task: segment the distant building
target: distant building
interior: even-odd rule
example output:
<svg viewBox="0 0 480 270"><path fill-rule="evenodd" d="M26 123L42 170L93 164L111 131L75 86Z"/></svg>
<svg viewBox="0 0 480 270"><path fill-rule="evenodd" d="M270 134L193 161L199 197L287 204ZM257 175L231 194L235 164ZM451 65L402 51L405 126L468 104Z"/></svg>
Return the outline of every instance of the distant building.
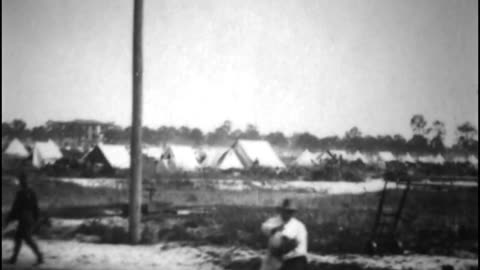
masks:
<svg viewBox="0 0 480 270"><path fill-rule="evenodd" d="M68 138L80 139L80 140L101 142L103 140L104 134L107 130L112 129L116 127L113 122L103 122L92 120L75 120L71 121L47 121L46 126L48 131L53 130L59 130L63 132L63 137Z"/></svg>

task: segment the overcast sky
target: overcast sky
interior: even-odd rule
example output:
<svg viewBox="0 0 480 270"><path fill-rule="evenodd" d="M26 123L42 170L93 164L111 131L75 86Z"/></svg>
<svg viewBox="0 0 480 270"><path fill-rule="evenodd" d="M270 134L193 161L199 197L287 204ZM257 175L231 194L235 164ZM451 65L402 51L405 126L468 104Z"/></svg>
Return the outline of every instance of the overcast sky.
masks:
<svg viewBox="0 0 480 270"><path fill-rule="evenodd" d="M446 122L449 142L453 139L455 126L467 120L478 126L478 0L217 0L145 0L144 33L144 124L153 127L163 125L188 126L211 130L227 119L233 120L234 128L245 128L247 123L256 124L262 133L278 130L288 133L308 131L318 136L341 134L353 126L358 126L365 134L400 134L411 138L409 120L414 113L421 113L431 122L437 119ZM2 0L2 122L23 117L29 126L41 124L49 119L64 120L77 118L113 121L125 126L131 122L131 59L133 0Z"/></svg>

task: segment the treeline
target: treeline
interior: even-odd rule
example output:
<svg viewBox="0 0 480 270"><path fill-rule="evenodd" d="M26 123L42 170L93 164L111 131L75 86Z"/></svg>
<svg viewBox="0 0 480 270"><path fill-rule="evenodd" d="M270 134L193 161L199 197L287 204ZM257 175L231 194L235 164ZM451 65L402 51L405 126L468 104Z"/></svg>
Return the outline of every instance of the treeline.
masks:
<svg viewBox="0 0 480 270"><path fill-rule="evenodd" d="M364 152L389 151L396 153L414 152L419 154L430 153L444 153L448 150L466 154L478 154L478 129L470 123L466 122L458 126L455 131L456 137L456 142L449 150L444 142L447 131L443 122L438 120L428 123L424 116L417 114L412 117L409 123L413 133L412 137L408 139L399 134L393 135L376 136L364 135L358 127L353 127L342 136L335 136L320 138L308 132L295 134L290 137L281 132L274 132L266 134L261 134L255 125L248 125L244 130L232 129L232 121L226 121L212 131L205 133L200 128L180 127L180 128L165 126L154 129L147 127L143 127L143 139L144 143L155 145L167 143L174 143L196 145L206 145L228 146L238 139L265 139L276 147L284 149L308 149L312 151L330 149L344 149L352 151L358 150ZM45 140L49 138L60 141L69 138L81 137L83 134L76 134L74 130L61 130L39 126L29 129L23 120L18 119L8 123L2 123L2 136L25 138L29 138L33 140ZM122 128L117 126L109 129L104 133L104 143L129 143L130 137L130 127Z"/></svg>
<svg viewBox="0 0 480 270"><path fill-rule="evenodd" d="M408 152L420 154L444 154L448 151L467 154L478 154L478 133L477 128L470 123L466 122L458 126L455 131L456 137L456 142L451 148L447 148L445 144L445 138L447 131L443 122L438 120L434 121L429 125L423 115L417 114L412 117L409 123L413 133L412 137L408 139L399 134L391 135L383 135L377 136L363 135L361 131L358 127L354 127L347 131L343 137L336 136L320 138L308 133L298 134L294 135L291 139L295 147L301 149L307 148L315 150L330 149L338 148L353 151L369 152L390 151L396 154L400 154Z"/></svg>

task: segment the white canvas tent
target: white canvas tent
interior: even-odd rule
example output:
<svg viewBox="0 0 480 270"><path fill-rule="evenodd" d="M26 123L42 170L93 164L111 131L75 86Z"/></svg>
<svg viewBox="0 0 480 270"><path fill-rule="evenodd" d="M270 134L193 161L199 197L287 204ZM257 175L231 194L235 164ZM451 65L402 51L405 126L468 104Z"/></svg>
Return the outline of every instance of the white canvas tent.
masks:
<svg viewBox="0 0 480 270"><path fill-rule="evenodd" d="M294 162L294 165L302 167L312 167L318 164L318 154L310 152L308 149L306 149L300 154Z"/></svg>
<svg viewBox="0 0 480 270"><path fill-rule="evenodd" d="M278 155L282 160L285 159L289 159L294 160L297 156L301 154L301 151L296 150L292 150L280 149L278 151L275 149L274 149Z"/></svg>
<svg viewBox="0 0 480 270"><path fill-rule="evenodd" d="M226 147L209 147L207 148L201 150L201 151L204 156L203 160L201 162L201 166L203 167L212 168L216 168L220 159L223 155L225 153L230 149Z"/></svg>
<svg viewBox="0 0 480 270"><path fill-rule="evenodd" d="M321 152L317 153L317 155L316 160L320 163L324 162L330 159L331 158L329 154L326 152Z"/></svg>
<svg viewBox="0 0 480 270"><path fill-rule="evenodd" d="M200 148L194 148L195 157L200 166L202 165L202 159L205 155L204 151Z"/></svg>
<svg viewBox="0 0 480 270"><path fill-rule="evenodd" d="M354 161L360 160L362 163L366 164L370 163L370 159L364 154L357 150L356 152L351 155L351 159Z"/></svg>
<svg viewBox="0 0 480 270"><path fill-rule="evenodd" d="M391 162L396 160L395 156L390 152L388 151L379 151L377 155L378 161L383 162Z"/></svg>
<svg viewBox="0 0 480 270"><path fill-rule="evenodd" d="M127 169L130 168L130 154L128 150L125 146L121 145L117 145L99 144L98 146L106 158L113 168L123 169Z"/></svg>
<svg viewBox="0 0 480 270"><path fill-rule="evenodd" d="M284 164L277 155L274 151L272 147L269 142L262 140L238 140L232 147L238 156L242 163L245 168L249 168L253 166L255 162L258 162L258 166L262 167L279 168L285 168Z"/></svg>
<svg viewBox="0 0 480 270"><path fill-rule="evenodd" d="M171 145L166 148L163 154L161 159L165 161L169 170L194 171L200 168L200 164L198 162L195 150L192 147L183 145Z"/></svg>
<svg viewBox="0 0 480 270"><path fill-rule="evenodd" d="M33 149L32 163L34 167L39 168L43 167L50 164L54 164L55 162L63 157L59 147L51 140L47 142L35 142Z"/></svg>
<svg viewBox="0 0 480 270"><path fill-rule="evenodd" d="M157 164L155 169L156 171L156 173L160 173L164 172L169 171L169 169L168 160L164 159L161 159L157 161Z"/></svg>
<svg viewBox="0 0 480 270"><path fill-rule="evenodd" d="M438 154L434 157L433 162L434 164L443 165L445 163L445 159L442 155Z"/></svg>
<svg viewBox="0 0 480 270"><path fill-rule="evenodd" d="M416 161L414 157L409 153L405 153L407 154L401 155L398 159L399 161L405 163L416 163Z"/></svg>
<svg viewBox="0 0 480 270"><path fill-rule="evenodd" d="M216 168L220 170L224 170L235 169L240 170L245 169L244 165L243 165L238 156L233 149L229 149L228 151L224 152L218 161Z"/></svg>
<svg viewBox="0 0 480 270"><path fill-rule="evenodd" d="M21 142L16 138L10 142L4 152L5 155L16 158L26 158L30 155L28 151L22 142Z"/></svg>
<svg viewBox="0 0 480 270"><path fill-rule="evenodd" d="M158 160L160 159L164 151L165 150L161 147L149 146L147 146L142 149L143 156L144 155L153 159Z"/></svg>
<svg viewBox="0 0 480 270"><path fill-rule="evenodd" d="M452 161L455 163L467 163L468 161L469 160L465 157L460 155L457 155L453 157Z"/></svg>
<svg viewBox="0 0 480 270"><path fill-rule="evenodd" d="M420 156L418 160L423 163L430 164L435 164L435 157L432 155L423 155L425 156Z"/></svg>
<svg viewBox="0 0 480 270"><path fill-rule="evenodd" d="M99 163L103 162L107 162L110 167L114 169L130 169L130 154L126 146L122 145L98 144L87 153L82 159L83 162Z"/></svg>
<svg viewBox="0 0 480 270"><path fill-rule="evenodd" d="M471 154L468 158L468 162L473 165L473 166L478 167L478 158L476 156L472 155Z"/></svg>
<svg viewBox="0 0 480 270"><path fill-rule="evenodd" d="M330 153L336 156L337 159L340 159L341 156L342 160L351 161L353 161L353 155L344 150L329 150Z"/></svg>
<svg viewBox="0 0 480 270"><path fill-rule="evenodd" d="M330 154L334 155L337 159L341 159L345 161L354 162L359 160L366 164L370 163L371 161L369 157L365 154L357 150L356 152L352 153L345 150L341 150L335 149L333 150L329 150ZM326 152L321 156L317 156L317 160L327 160L333 158Z"/></svg>

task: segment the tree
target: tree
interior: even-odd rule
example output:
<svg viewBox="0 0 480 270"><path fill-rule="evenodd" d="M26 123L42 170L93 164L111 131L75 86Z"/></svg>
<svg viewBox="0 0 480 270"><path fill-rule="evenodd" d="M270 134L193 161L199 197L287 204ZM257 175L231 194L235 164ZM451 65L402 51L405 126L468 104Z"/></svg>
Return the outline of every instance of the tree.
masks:
<svg viewBox="0 0 480 270"><path fill-rule="evenodd" d="M392 148L393 152L397 153L404 153L408 151L407 145L407 141L403 136L399 134L395 134L393 137Z"/></svg>
<svg viewBox="0 0 480 270"><path fill-rule="evenodd" d="M466 122L457 127L457 148L459 148L464 151L472 153L473 152L478 151L478 133L477 128L473 126L470 122Z"/></svg>
<svg viewBox="0 0 480 270"><path fill-rule="evenodd" d="M348 131L345 133L345 137L346 139L350 139L357 138L362 136L362 134L358 127L354 127L352 128Z"/></svg>
<svg viewBox="0 0 480 270"><path fill-rule="evenodd" d="M323 149L325 150L334 148L338 148L341 143L341 139L337 136L329 136L331 137L327 137L319 139L317 145L318 143L318 147Z"/></svg>
<svg viewBox="0 0 480 270"><path fill-rule="evenodd" d="M391 150L394 143L394 140L392 136L388 135L380 135L376 137L376 138L379 149L379 150L383 151L387 151Z"/></svg>
<svg viewBox="0 0 480 270"><path fill-rule="evenodd" d="M190 134L190 138L195 145L200 145L202 144L204 140L204 136L202 131L200 130L201 129L196 128L192 129Z"/></svg>
<svg viewBox="0 0 480 270"><path fill-rule="evenodd" d="M178 132L181 137L188 138L189 134L190 136L191 131L189 127L183 126L181 128L180 126L179 132Z"/></svg>
<svg viewBox="0 0 480 270"><path fill-rule="evenodd" d="M253 140L260 139L260 134L256 126L252 124L248 124L246 128L246 130L244 134L243 133L243 138L246 139L251 139Z"/></svg>
<svg viewBox="0 0 480 270"><path fill-rule="evenodd" d="M240 129L238 129L234 130L232 133L231 131L230 137L235 140L241 138L243 133Z"/></svg>
<svg viewBox="0 0 480 270"><path fill-rule="evenodd" d="M10 130L9 130L11 134L10 135L14 137L25 137L26 133L28 133L28 130L26 130L26 124L23 120L19 119L14 119L10 124Z"/></svg>
<svg viewBox="0 0 480 270"><path fill-rule="evenodd" d="M442 138L438 136L437 136L433 138L432 139L430 142L430 149L434 152L438 154L439 153L444 153L446 149Z"/></svg>
<svg viewBox="0 0 480 270"><path fill-rule="evenodd" d="M410 121L410 125L415 136L416 135L422 135L422 137L425 133L425 127L427 126L427 122L424 117L424 116L420 114L417 114L413 116Z"/></svg>
<svg viewBox="0 0 480 270"><path fill-rule="evenodd" d="M359 148L360 151L369 152L375 152L380 150L381 148L381 146L376 137L369 135L365 135L367 136L362 137L361 144Z"/></svg>
<svg viewBox="0 0 480 270"><path fill-rule="evenodd" d="M319 139L315 136L307 132L303 133L294 135L293 142L293 146L298 149L311 149L309 150L317 149L319 145Z"/></svg>
<svg viewBox="0 0 480 270"><path fill-rule="evenodd" d="M175 127L162 126L158 128L155 133L155 140L158 142L163 144L171 141L177 138L179 133Z"/></svg>
<svg viewBox="0 0 480 270"><path fill-rule="evenodd" d="M113 128L115 129L110 129L106 131L105 130L104 138L106 142L115 144L120 143L125 143L129 142L130 138L130 131L129 133L130 128L123 129L121 128Z"/></svg>
<svg viewBox="0 0 480 270"><path fill-rule="evenodd" d="M191 135L191 131L189 127L183 126L177 130L177 136L174 136L173 142L174 141L178 143L185 143L190 144L188 143L193 143L193 141L190 136Z"/></svg>
<svg viewBox="0 0 480 270"><path fill-rule="evenodd" d="M7 136L13 135L12 134L12 129L10 124L5 122L3 122L2 125L2 137Z"/></svg>
<svg viewBox="0 0 480 270"><path fill-rule="evenodd" d="M12 122L11 126L14 131L17 132L23 132L26 128L26 124L23 120L19 119L14 119Z"/></svg>
<svg viewBox="0 0 480 270"><path fill-rule="evenodd" d="M430 150L427 138L426 138L422 135L417 134L419 135L414 135L408 142L408 150L415 153L426 153Z"/></svg>
<svg viewBox="0 0 480 270"><path fill-rule="evenodd" d="M446 130L445 125L442 121L437 120L433 122L432 127L427 129L427 132L433 135L431 136L433 137L439 137L443 139L444 138L446 134Z"/></svg>
<svg viewBox="0 0 480 270"><path fill-rule="evenodd" d="M265 139L273 145L279 147L287 147L288 145L288 141L285 135L281 132L272 132L274 133L270 133L264 137L266 138Z"/></svg>
<svg viewBox="0 0 480 270"><path fill-rule="evenodd" d="M430 135L431 133L432 138L430 142L430 148L436 153L443 153L445 150L444 139L446 134L446 130L445 125L444 123L438 120L437 120L433 123L432 127L427 130Z"/></svg>
<svg viewBox="0 0 480 270"><path fill-rule="evenodd" d="M221 127L225 132L226 134L230 134L232 127L232 122L229 120L225 120L222 125Z"/></svg>
<svg viewBox="0 0 480 270"><path fill-rule="evenodd" d="M345 133L344 142L346 148L352 151L359 150L361 142L361 131L357 128L359 127L354 127Z"/></svg>
<svg viewBox="0 0 480 270"><path fill-rule="evenodd" d="M143 127L142 129L142 133L143 141L149 144L157 144L158 142L155 135L156 131L148 127Z"/></svg>
<svg viewBox="0 0 480 270"><path fill-rule="evenodd" d="M459 139L463 139L468 141L470 140L474 140L478 133L477 129L469 122L467 122L457 127L457 131L459 135Z"/></svg>
<svg viewBox="0 0 480 270"><path fill-rule="evenodd" d="M33 139L33 140L38 141L43 141L48 139L48 133L45 127L43 126L37 126L39 127L34 127L32 130L31 135Z"/></svg>
<svg viewBox="0 0 480 270"><path fill-rule="evenodd" d="M233 140L230 136L231 129L232 125L231 121L227 120L225 121L224 121L220 127L216 128L214 132L211 132L207 134L207 139L206 137L207 144L212 145L227 145L231 144Z"/></svg>
<svg viewBox="0 0 480 270"><path fill-rule="evenodd" d="M170 142L174 142L178 140L179 137L180 139L180 131L178 130L173 126L167 126L165 129L165 135L166 137L164 143Z"/></svg>

